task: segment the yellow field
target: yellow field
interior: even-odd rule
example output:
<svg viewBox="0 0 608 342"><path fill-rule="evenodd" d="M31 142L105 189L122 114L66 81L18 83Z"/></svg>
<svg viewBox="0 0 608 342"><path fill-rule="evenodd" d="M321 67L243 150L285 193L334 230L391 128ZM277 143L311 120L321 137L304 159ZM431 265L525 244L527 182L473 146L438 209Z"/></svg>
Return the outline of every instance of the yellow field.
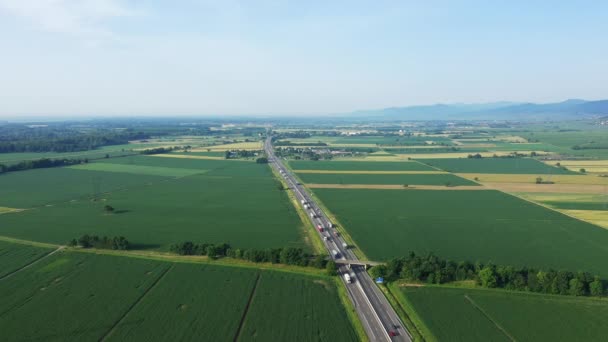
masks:
<svg viewBox="0 0 608 342"><path fill-rule="evenodd" d="M474 154L477 152L456 152L452 153L432 153L410 154L402 154L396 155L403 159L407 159L408 157L412 159L421 159L444 158L467 158L470 154ZM478 152L483 157L492 157L493 155L502 156L506 156L512 154L509 152L499 151L497 152Z"/></svg>
<svg viewBox="0 0 608 342"><path fill-rule="evenodd" d="M328 174L444 174L449 173L442 171L356 171L350 170L346 171L328 170L297 170L296 173L305 173Z"/></svg>
<svg viewBox="0 0 608 342"><path fill-rule="evenodd" d="M0 214L4 214L14 212L18 212L23 210L25 209L20 209L4 207L0 207Z"/></svg>
<svg viewBox="0 0 608 342"><path fill-rule="evenodd" d="M582 193L591 194L605 194L608 190L608 186L604 185L590 184L546 184L524 183L517 183L499 182L495 183L487 182L481 183L488 188L494 189L506 192L517 193L524 192L565 194L563 193L574 194Z"/></svg>
<svg viewBox="0 0 608 342"><path fill-rule="evenodd" d="M225 160L225 158L224 157L210 156L187 155L167 154L154 154L148 156L155 157L175 158L182 159L199 159L218 160Z"/></svg>
<svg viewBox="0 0 608 342"><path fill-rule="evenodd" d="M322 184L310 183L305 185L309 188L334 189L378 189L401 190L479 190L481 191L490 189L479 186L452 186L448 187L444 186L420 185L417 185L405 187L401 185L387 184Z"/></svg>
<svg viewBox="0 0 608 342"><path fill-rule="evenodd" d="M608 229L608 211L596 210L561 210L565 213L569 215L580 219L586 221L593 223L604 228Z"/></svg>
<svg viewBox="0 0 608 342"><path fill-rule="evenodd" d="M464 173L459 173L458 176L472 180L477 178L479 182L506 183L535 183L536 179L539 175L537 174L486 174ZM545 181L551 181L556 183L552 185L567 184L585 184L608 185L608 177L599 177L595 175L540 175ZM552 184L542 184L543 186Z"/></svg>
<svg viewBox="0 0 608 342"><path fill-rule="evenodd" d="M527 143L527 140L519 136L504 135L500 135L495 138L495 140L516 143Z"/></svg>
<svg viewBox="0 0 608 342"><path fill-rule="evenodd" d="M517 193L515 194L521 197L533 201L552 201L575 202L601 202L605 200L606 196L601 194L577 193Z"/></svg>
<svg viewBox="0 0 608 342"><path fill-rule="evenodd" d="M559 162L561 166L564 166L571 170L577 171L581 169L585 169L589 173L608 173L608 160L564 160L562 161L544 161L548 165L555 165Z"/></svg>
<svg viewBox="0 0 608 342"><path fill-rule="evenodd" d="M262 141L257 141L255 142L243 142L219 145L208 146L204 148L200 149L192 149L193 152L204 152L208 150L215 151L239 150L262 150Z"/></svg>

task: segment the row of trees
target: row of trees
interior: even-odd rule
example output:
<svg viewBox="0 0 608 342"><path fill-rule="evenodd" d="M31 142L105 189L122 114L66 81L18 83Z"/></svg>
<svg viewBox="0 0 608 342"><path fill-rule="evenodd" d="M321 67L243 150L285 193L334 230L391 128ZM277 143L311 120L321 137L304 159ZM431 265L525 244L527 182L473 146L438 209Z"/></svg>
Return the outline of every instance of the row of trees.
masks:
<svg viewBox="0 0 608 342"><path fill-rule="evenodd" d="M67 244L72 247L79 246L83 248L96 248L103 249L124 250L128 250L130 247L130 243L125 237L121 236L117 236L110 238L106 236L100 237L96 235L90 235L86 234L77 239L73 239Z"/></svg>
<svg viewBox="0 0 608 342"><path fill-rule="evenodd" d="M44 159L26 161L22 161L18 163L10 165L6 165L0 164L0 174L6 172L19 171L31 169L44 168L57 167L64 166L75 165L83 163L88 163L88 159L54 159L42 158Z"/></svg>
<svg viewBox="0 0 608 342"><path fill-rule="evenodd" d="M605 294L605 284L599 277L586 272L573 273L569 271L539 270L525 267L519 268L511 266L501 266L477 263L448 261L431 254L419 256L411 252L408 257L391 259L386 265L380 265L373 267L370 271L373 277L383 277L388 281L400 279L410 281L440 284L454 281L473 280L479 285L488 288L502 288L510 290L527 291L552 294L582 296L601 296Z"/></svg>
<svg viewBox="0 0 608 342"><path fill-rule="evenodd" d="M126 144L131 140L146 139L150 135L143 133L128 129L123 131L105 130L101 130L92 132L83 132L73 129L58 127L38 127L34 128L18 125L9 125L5 127L0 127L0 153L29 152L69 152L91 150L102 146Z"/></svg>
<svg viewBox="0 0 608 342"><path fill-rule="evenodd" d="M225 159L231 159L246 158L250 158L255 156L258 155L259 151L249 150L230 150L225 152Z"/></svg>
<svg viewBox="0 0 608 342"><path fill-rule="evenodd" d="M180 147L176 146L174 147L163 147L147 149L140 151L140 154L149 155L158 154L162 154L172 152L172 151L180 149Z"/></svg>
<svg viewBox="0 0 608 342"><path fill-rule="evenodd" d="M331 260L327 261L325 256L321 255L312 255L305 252L302 248L288 247L282 248L260 249L251 248L247 249L232 248L228 243L215 244L205 243L197 244L190 241L177 243L170 246L170 252L182 255L204 255L214 259L225 257L244 260L257 263L266 263L281 264L313 267L321 269L325 268L330 275L336 274L336 264Z"/></svg>

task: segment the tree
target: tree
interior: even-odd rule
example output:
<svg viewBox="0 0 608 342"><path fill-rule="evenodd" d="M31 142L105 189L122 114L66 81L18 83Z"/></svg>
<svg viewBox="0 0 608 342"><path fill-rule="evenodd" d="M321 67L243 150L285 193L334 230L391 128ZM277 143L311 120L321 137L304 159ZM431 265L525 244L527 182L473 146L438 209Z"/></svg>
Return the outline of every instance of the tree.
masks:
<svg viewBox="0 0 608 342"><path fill-rule="evenodd" d="M586 169L585 168L581 168L580 171L580 173L586 173Z"/></svg>
<svg viewBox="0 0 608 342"><path fill-rule="evenodd" d="M595 279L589 284L590 294L593 296L602 296L604 293L604 287L603 282L598 278L600 277L595 277Z"/></svg>
<svg viewBox="0 0 608 342"><path fill-rule="evenodd" d="M104 211L107 213L111 213L114 212L115 209L111 206L109 205L105 205L104 207Z"/></svg>
<svg viewBox="0 0 608 342"><path fill-rule="evenodd" d="M483 287L492 288L496 287L497 285L497 278L496 273L494 267L490 266L485 266L479 273L479 279Z"/></svg>
<svg viewBox="0 0 608 342"><path fill-rule="evenodd" d="M68 242L68 246L73 247L77 246L77 240L75 239L73 239Z"/></svg>
<svg viewBox="0 0 608 342"><path fill-rule="evenodd" d="M268 158L264 157L260 157L256 159L256 163L260 164L264 164L268 163Z"/></svg>
<svg viewBox="0 0 608 342"><path fill-rule="evenodd" d="M387 267L384 265L379 265L372 267L369 271L371 276L374 278L382 277L383 278L387 276Z"/></svg>
<svg viewBox="0 0 608 342"><path fill-rule="evenodd" d="M326 267L327 260L326 259L323 255L316 255L315 257L310 264L312 266L316 268L322 269L322 268Z"/></svg>
<svg viewBox="0 0 608 342"><path fill-rule="evenodd" d="M537 177L536 180L536 184L542 184L543 182L543 181L542 177Z"/></svg>
<svg viewBox="0 0 608 342"><path fill-rule="evenodd" d="M326 271L328 275L333 276L337 275L337 267L335 261L331 260L329 260L326 265Z"/></svg>
<svg viewBox="0 0 608 342"><path fill-rule="evenodd" d="M582 296L585 294L584 283L578 279L574 278L569 281L569 294L575 296Z"/></svg>

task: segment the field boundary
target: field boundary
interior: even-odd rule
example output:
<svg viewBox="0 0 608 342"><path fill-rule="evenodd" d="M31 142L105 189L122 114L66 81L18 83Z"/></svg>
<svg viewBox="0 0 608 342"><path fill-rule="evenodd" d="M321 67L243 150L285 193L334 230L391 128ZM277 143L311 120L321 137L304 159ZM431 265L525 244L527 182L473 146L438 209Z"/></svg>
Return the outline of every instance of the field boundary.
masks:
<svg viewBox="0 0 608 342"><path fill-rule="evenodd" d="M502 332L505 336L511 340L511 341L516 342L516 339L511 335L496 321L482 308L474 302L474 300L469 297L469 296L465 294L464 297L469 303L479 311L493 324L494 324L497 329Z"/></svg>
<svg viewBox="0 0 608 342"><path fill-rule="evenodd" d="M143 299L160 281L172 268L173 270L173 264L172 266L167 267L163 273L153 282L147 290L145 290L143 294L133 303L130 306L126 311L111 327L98 341L104 341L114 332L116 328L128 315Z"/></svg>
<svg viewBox="0 0 608 342"><path fill-rule="evenodd" d="M394 309L395 309L410 333L413 333L413 338L414 340L418 339L422 341L437 341L437 338L432 333L413 309L411 315L404 306L405 302L409 304L413 307L405 297L400 293L394 294L391 288L392 284L389 283L385 286L378 286Z"/></svg>
<svg viewBox="0 0 608 342"><path fill-rule="evenodd" d="M245 307L234 338L233 341L238 341L241 335L242 329L245 323L248 312L255 295L257 289L261 278L261 273L257 273L257 275L256 280Z"/></svg>
<svg viewBox="0 0 608 342"><path fill-rule="evenodd" d="M1 277L0 276L0 281L4 280L17 273L32 266L37 263L64 249L64 246L60 246L60 247L45 254L24 265L13 271Z"/></svg>

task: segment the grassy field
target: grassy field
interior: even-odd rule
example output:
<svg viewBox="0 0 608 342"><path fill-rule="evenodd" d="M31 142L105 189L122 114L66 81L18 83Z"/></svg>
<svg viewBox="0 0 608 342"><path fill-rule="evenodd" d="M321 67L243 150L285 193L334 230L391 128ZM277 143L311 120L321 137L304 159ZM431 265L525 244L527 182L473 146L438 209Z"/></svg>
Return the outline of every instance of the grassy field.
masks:
<svg viewBox="0 0 608 342"><path fill-rule="evenodd" d="M469 179L473 179L477 178L479 182L502 183L500 182L509 183L535 183L537 178L540 177L545 181L553 182L555 184L542 184L547 186L565 184L587 184L608 185L608 177L599 177L595 175L585 175L581 174L577 175L567 175L563 174L557 175L535 174L495 174L473 173L458 173L459 176Z"/></svg>
<svg viewBox="0 0 608 342"><path fill-rule="evenodd" d="M151 166L106 163L89 163L78 165L68 167L70 168L80 170L99 171L110 172L125 173L143 175L149 175L167 177L181 177L203 173L207 170L196 169L178 168Z"/></svg>
<svg viewBox="0 0 608 342"><path fill-rule="evenodd" d="M12 295L0 297L0 328L4 340L87 341L99 340L129 309L132 304L145 293L169 266L168 264L130 258L108 257L101 257L84 254L58 253L0 282L0 293Z"/></svg>
<svg viewBox="0 0 608 342"><path fill-rule="evenodd" d="M0 278L1 278L22 267L34 261L51 252L51 249L30 246L10 243L4 241L0 241Z"/></svg>
<svg viewBox="0 0 608 342"><path fill-rule="evenodd" d="M80 170L68 168L47 168L7 173L0 176L0 206L16 208L26 208L90 197L95 194L142 185L146 183L160 181L167 178L163 177L141 174L133 174ZM10 216L6 214L1 216Z"/></svg>
<svg viewBox="0 0 608 342"><path fill-rule="evenodd" d="M304 247L302 223L284 191L279 190L268 166L249 162L177 159L146 157L136 157L133 165L117 164L128 160L109 161L108 165L114 166L161 167L181 169L176 166L209 171L203 174L164 181L105 194L97 201L92 201L88 198L20 212L0 215L0 235L36 241L62 244L84 234L123 235L138 248L155 248L166 249L172 243L189 240L197 242L218 243L227 242L236 247L246 248L253 247L265 248L291 246ZM144 179L151 176L109 172L102 172L104 179ZM83 192L89 187L68 179L57 185L57 192L66 192L62 186L84 187ZM40 178L48 177L46 172L96 173L100 172L66 169L44 169ZM47 183L40 180L44 185L31 190L30 197L49 195ZM103 209L105 205L112 205L116 210L114 214L106 214ZM15 191L24 190L22 186L15 186ZM28 171L15 173L15 175L27 174Z"/></svg>
<svg viewBox="0 0 608 342"><path fill-rule="evenodd" d="M556 209L579 210L608 210L608 194L595 194L575 193L571 194L565 193L517 193L517 195L526 199L544 204Z"/></svg>
<svg viewBox="0 0 608 342"><path fill-rule="evenodd" d="M451 174L332 174L310 173L298 173L298 175L304 183L319 184L396 184L419 185L444 185L449 184L450 186L469 185L476 185L476 183Z"/></svg>
<svg viewBox="0 0 608 342"><path fill-rule="evenodd" d="M212 266L201 266L185 264L176 264L163 279L125 318L116 328L110 336L109 341L150 341L154 340L173 341L192 341L204 339L210 341L232 341L235 336L258 274L255 270Z"/></svg>
<svg viewBox="0 0 608 342"><path fill-rule="evenodd" d="M555 167L550 166L536 160L527 158L473 158L451 159L440 158L442 159L424 159L424 163L449 172L460 173L473 173L510 174L536 174L541 175L550 174L575 174L574 172Z"/></svg>
<svg viewBox="0 0 608 342"><path fill-rule="evenodd" d="M608 232L603 229L509 195L495 191L440 191L410 190L406 191L359 189L315 189L314 192L335 215L365 254L372 260L383 260L393 257L406 255L411 251L418 253L432 252L449 260L491 261L498 264L589 271L608 276L605 260L608 255Z"/></svg>
<svg viewBox="0 0 608 342"><path fill-rule="evenodd" d="M163 262L143 259L72 252L60 252L0 282L0 292L12 295L0 297L0 329L4 340L85 341L93 340L124 341L176 340L185 341L227 341L274 340L278 335L284 340L321 341L356 341L354 329L345 313L333 281L329 278L235 267Z"/></svg>
<svg viewBox="0 0 608 342"><path fill-rule="evenodd" d="M335 285L331 279L319 279L312 281L309 277L268 272L261 275L260 282L254 294L239 340L248 341L350 341L357 340L357 335L348 321L346 313L339 299ZM278 317L283 323L277 322Z"/></svg>
<svg viewBox="0 0 608 342"><path fill-rule="evenodd" d="M290 161L289 164L293 170L321 170L344 171L433 171L434 169L420 163L414 162L372 162L350 161Z"/></svg>
<svg viewBox="0 0 608 342"><path fill-rule="evenodd" d="M439 287L399 287L392 285L392 290L403 305L414 310L422 323L424 329L431 332L432 336L427 336L430 341L547 341L604 341L608 331L608 325L604 324L608 317L608 301L599 299L510 292L502 290L474 289Z"/></svg>
<svg viewBox="0 0 608 342"><path fill-rule="evenodd" d="M119 146L110 146L102 147L98 149L89 151L71 152L60 153L54 152L38 152L10 153L0 153L0 164L9 165L17 164L22 161L31 160L36 160L44 158L55 159L61 159L65 158L70 159L97 159L104 158L106 154L112 157L122 156L135 153L124 147L128 145L121 145Z"/></svg>

